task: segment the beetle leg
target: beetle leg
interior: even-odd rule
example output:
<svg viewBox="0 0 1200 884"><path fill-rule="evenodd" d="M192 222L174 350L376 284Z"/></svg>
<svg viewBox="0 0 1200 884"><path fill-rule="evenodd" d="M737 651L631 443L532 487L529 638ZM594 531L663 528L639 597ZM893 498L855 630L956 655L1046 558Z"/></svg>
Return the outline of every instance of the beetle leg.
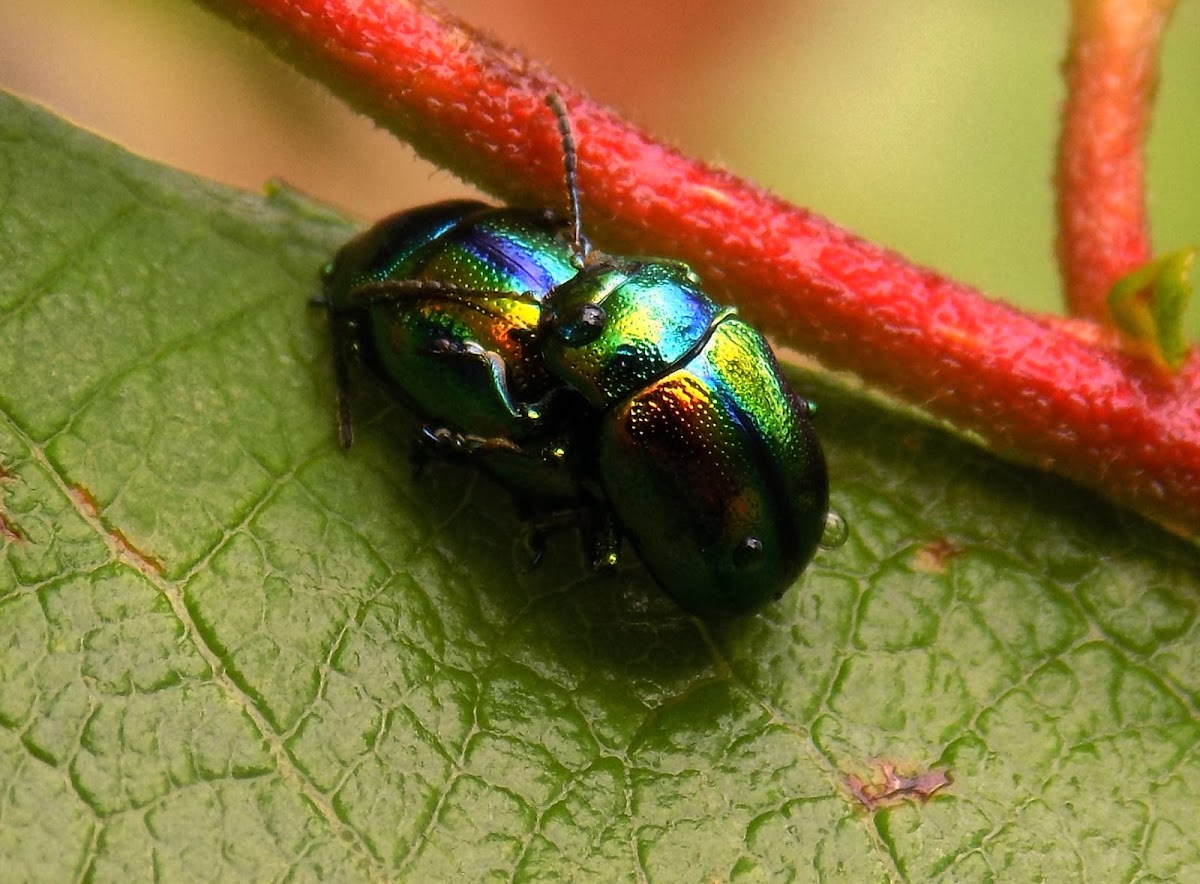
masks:
<svg viewBox="0 0 1200 884"><path fill-rule="evenodd" d="M442 338L434 341L429 351L431 355L447 358L472 360L479 363L490 376L492 389L506 411L515 419L536 424L541 420L550 402L559 390L553 389L540 399L532 402L521 402L513 397L508 385L506 365L502 356L494 351L486 350L477 342L469 340L460 342Z"/></svg>
<svg viewBox="0 0 1200 884"><path fill-rule="evenodd" d="M325 310L330 326L332 341L338 435L342 449L349 449L353 441L353 429L350 405L350 375L349 366L354 350L357 331L357 313L335 310L332 302L323 296L310 299L310 306Z"/></svg>
<svg viewBox="0 0 1200 884"><path fill-rule="evenodd" d="M577 513L572 511L558 512L537 512L526 503L519 503L519 516L526 526L523 541L531 569L539 566L544 556L547 539L553 531L562 527L564 522L577 522Z"/></svg>
<svg viewBox="0 0 1200 884"><path fill-rule="evenodd" d="M461 433L446 427L427 424L420 428L414 441L418 458L427 462L431 453L447 459L459 457L463 458L497 452L523 454L527 453L520 446L510 440L500 437L486 437Z"/></svg>
<svg viewBox="0 0 1200 884"><path fill-rule="evenodd" d="M534 526L525 533L524 544L530 567L537 568L544 557L547 531L543 526Z"/></svg>
<svg viewBox="0 0 1200 884"><path fill-rule="evenodd" d="M537 519L523 504L519 509L519 514L526 527L522 541L531 569L539 566L544 556L547 537L551 528L542 520Z"/></svg>
<svg viewBox="0 0 1200 884"><path fill-rule="evenodd" d="M618 566L620 561L621 534L619 525L613 512L607 503L596 503L587 514L583 537L585 545L585 552L590 554L591 566L595 571L610 572Z"/></svg>
<svg viewBox="0 0 1200 884"><path fill-rule="evenodd" d="M417 481L421 477L433 456L448 457L453 446L448 437L452 432L448 428L429 425L423 425L417 431L412 440L410 454L410 463L413 479Z"/></svg>
<svg viewBox="0 0 1200 884"><path fill-rule="evenodd" d="M349 361L353 346L353 333L348 323L334 319L332 326L334 355L334 363L338 435L340 444L343 449L349 449L353 441L353 428L350 403L350 384Z"/></svg>
<svg viewBox="0 0 1200 884"><path fill-rule="evenodd" d="M538 512L526 504L519 504L519 515L528 528L522 540L528 554L531 567L538 567L544 555L546 542L551 533L564 528L575 527L582 529L588 518L585 512L577 508ZM606 566L597 564L593 561L593 566L599 570Z"/></svg>
<svg viewBox="0 0 1200 884"><path fill-rule="evenodd" d="M410 458L414 479L419 478L432 457L450 461L466 461L472 458L483 458L492 453L500 452L525 454L524 450L509 440L498 437L487 437L464 434L444 426L425 424L419 428L413 440Z"/></svg>

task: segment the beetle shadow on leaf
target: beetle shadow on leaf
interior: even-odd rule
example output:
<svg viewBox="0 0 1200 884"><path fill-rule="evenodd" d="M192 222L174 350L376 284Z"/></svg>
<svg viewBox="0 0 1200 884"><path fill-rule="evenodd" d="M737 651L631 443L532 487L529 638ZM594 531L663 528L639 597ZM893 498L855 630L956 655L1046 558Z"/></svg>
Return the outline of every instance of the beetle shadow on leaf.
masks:
<svg viewBox="0 0 1200 884"><path fill-rule="evenodd" d="M465 464L433 460L414 472L410 446L419 425L403 408L389 408L369 394L356 401L356 442L346 455L380 476L375 510L387 510L407 524L408 542L394 545L400 560L390 563L395 569L428 574L422 585L439 606L457 609L455 620L472 624L473 641L511 646L508 653L558 661L581 654L593 664L606 661L621 670L632 667L647 678L689 678L710 663L691 617L668 599L644 570L630 545L624 543L622 564L612 573L595 573L587 562L579 528L568 518L548 533L539 563L532 563L528 539L532 526L522 521L513 494L489 477Z"/></svg>

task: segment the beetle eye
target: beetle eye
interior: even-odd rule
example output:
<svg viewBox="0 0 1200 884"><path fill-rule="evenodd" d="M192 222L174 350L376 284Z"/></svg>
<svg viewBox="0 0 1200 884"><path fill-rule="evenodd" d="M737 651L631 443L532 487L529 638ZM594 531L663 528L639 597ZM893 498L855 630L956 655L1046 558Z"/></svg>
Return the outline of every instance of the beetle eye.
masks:
<svg viewBox="0 0 1200 884"><path fill-rule="evenodd" d="M575 347L585 346L596 340L604 330L608 318L600 306L590 303L585 303L572 310L560 319L558 326L558 334L568 346Z"/></svg>
<svg viewBox="0 0 1200 884"><path fill-rule="evenodd" d="M734 551L733 556L734 564L740 568L747 568L756 564L761 560L764 549L764 545L759 538L752 536L746 536Z"/></svg>

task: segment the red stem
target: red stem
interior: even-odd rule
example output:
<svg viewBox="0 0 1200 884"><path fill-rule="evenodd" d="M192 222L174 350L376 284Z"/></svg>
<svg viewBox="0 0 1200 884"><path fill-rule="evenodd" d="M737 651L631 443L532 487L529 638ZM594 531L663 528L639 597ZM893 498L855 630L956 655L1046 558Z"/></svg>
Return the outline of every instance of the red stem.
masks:
<svg viewBox="0 0 1200 884"><path fill-rule="evenodd" d="M696 266L715 295L739 303L746 314L783 340L981 434L994 446L1102 491L1190 536L1200 532L1200 360L1193 354L1178 376L1166 380L1134 359L1077 336L1061 321L1027 315L864 240L723 171L704 166L656 142L539 67L425 3L414 0L201 0L273 42L277 49L434 160L513 202L562 205L564 197L560 144L543 97L552 91L564 96L578 138L586 230L611 245L681 258Z"/></svg>
<svg viewBox="0 0 1200 884"><path fill-rule="evenodd" d="M1162 33L1176 0L1073 0L1070 46L1065 68L1067 91L1056 178L1059 228L1057 251L1070 313L1112 326L1106 300L1113 283L1150 260L1151 252L1144 189L1145 158L1143 153L1157 84L1157 58Z"/></svg>

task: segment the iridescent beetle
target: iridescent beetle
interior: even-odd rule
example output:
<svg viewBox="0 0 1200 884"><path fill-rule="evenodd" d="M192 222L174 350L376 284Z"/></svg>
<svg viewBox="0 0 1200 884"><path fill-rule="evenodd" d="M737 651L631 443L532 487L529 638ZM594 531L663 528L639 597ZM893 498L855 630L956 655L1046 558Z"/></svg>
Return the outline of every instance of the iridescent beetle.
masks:
<svg viewBox="0 0 1200 884"><path fill-rule="evenodd" d="M348 396L350 360L357 358L369 365L422 421L413 455L463 459L491 473L524 500L553 505L574 505L580 497L576 472L570 467L566 439L586 417L582 400L548 372L540 353L541 302L551 290L579 273L565 225L551 213L491 207L477 201L448 201L391 215L346 244L323 270L324 304L330 313L337 387L339 437L348 449L353 438Z"/></svg>
<svg viewBox="0 0 1200 884"><path fill-rule="evenodd" d="M628 536L650 574L681 607L705 618L747 613L782 595L815 554L829 523L828 482L823 454L809 419L810 406L791 391L768 344L757 331L706 296L692 270L676 260L613 257L591 249L581 233L574 143L561 99L546 99L558 119L571 212L568 224L547 213L450 201L391 216L348 243L324 270L324 299L333 331L340 439L349 446L348 363L356 355L374 368L422 420L419 442L436 453L461 457L493 474L525 501L577 507L591 530L593 564L615 565L621 536Z"/></svg>

